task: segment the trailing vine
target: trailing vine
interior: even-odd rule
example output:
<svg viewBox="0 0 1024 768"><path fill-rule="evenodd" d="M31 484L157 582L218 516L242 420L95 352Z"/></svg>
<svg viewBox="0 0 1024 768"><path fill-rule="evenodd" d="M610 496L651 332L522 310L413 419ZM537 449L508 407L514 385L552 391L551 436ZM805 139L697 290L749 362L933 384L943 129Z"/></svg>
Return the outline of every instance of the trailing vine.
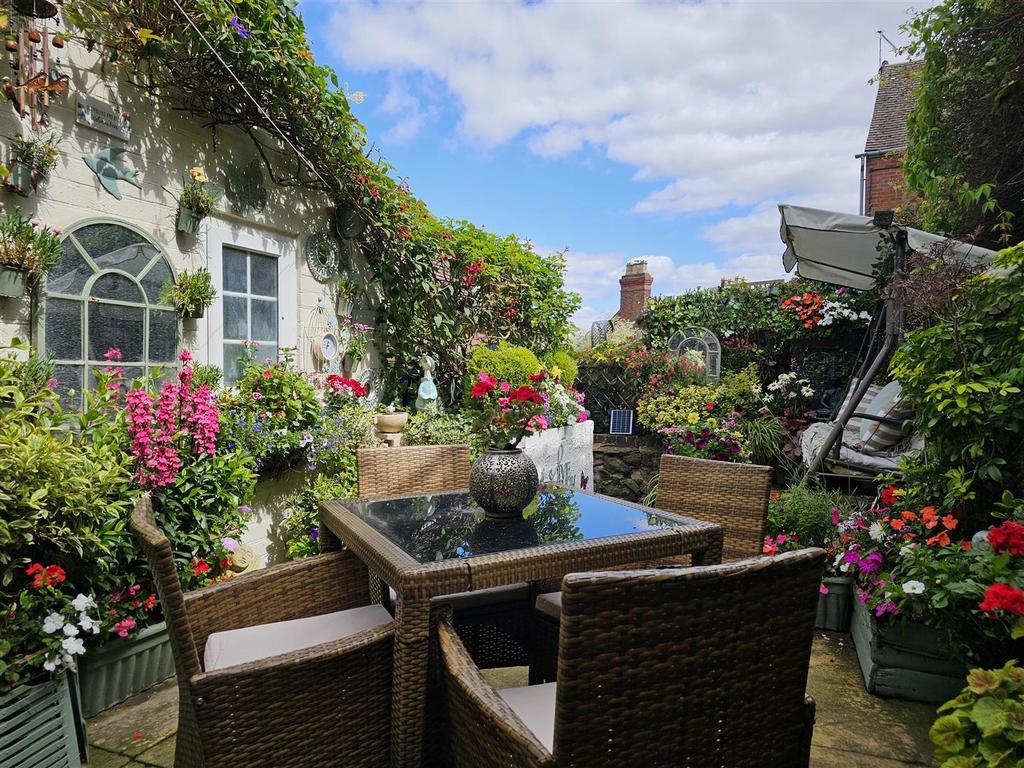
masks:
<svg viewBox="0 0 1024 768"><path fill-rule="evenodd" d="M470 343L499 339L525 345L542 353L566 343L571 327L568 318L579 305L579 297L564 290L562 256L543 256L516 236L500 237L463 222L439 221L368 145L365 129L352 113L335 71L314 61L301 19L285 0L73 0L64 8L67 19L89 45L99 44L107 61L126 63L119 75L133 85L170 97L177 107L199 117L207 127L232 126L244 131L253 142L273 182L326 192L337 208L358 221L358 243L379 294L377 343L386 362L382 369L386 398L406 396L423 353L434 356L442 395L458 383Z"/></svg>

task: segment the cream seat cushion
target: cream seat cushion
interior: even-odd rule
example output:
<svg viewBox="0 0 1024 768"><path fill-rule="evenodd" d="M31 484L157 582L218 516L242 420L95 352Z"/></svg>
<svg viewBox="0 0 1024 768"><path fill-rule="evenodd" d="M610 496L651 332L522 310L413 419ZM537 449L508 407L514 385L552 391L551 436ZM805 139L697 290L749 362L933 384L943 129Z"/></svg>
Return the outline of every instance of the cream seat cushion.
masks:
<svg viewBox="0 0 1024 768"><path fill-rule="evenodd" d="M543 684L496 690L498 694L505 700L516 714L549 752L553 752L553 739L555 718L556 682Z"/></svg>
<svg viewBox="0 0 1024 768"><path fill-rule="evenodd" d="M260 660L341 639L367 629L391 623L392 617L382 605L371 605L310 617L247 627L214 633L208 637L204 651L204 668L206 672Z"/></svg>
<svg viewBox="0 0 1024 768"><path fill-rule="evenodd" d="M561 592L551 592L538 595L535 604L536 610L556 621L559 621L562 607L562 596Z"/></svg>

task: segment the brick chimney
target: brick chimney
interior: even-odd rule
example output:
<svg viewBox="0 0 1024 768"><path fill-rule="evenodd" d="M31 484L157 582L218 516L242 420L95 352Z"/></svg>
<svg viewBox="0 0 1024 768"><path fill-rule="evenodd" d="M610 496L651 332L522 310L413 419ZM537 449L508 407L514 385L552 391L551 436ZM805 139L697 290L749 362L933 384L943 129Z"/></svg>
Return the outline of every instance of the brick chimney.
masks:
<svg viewBox="0 0 1024 768"><path fill-rule="evenodd" d="M615 316L631 321L637 320L644 310L647 302L650 297L653 277L647 270L647 262L642 259L635 259L626 264L626 272L620 278L620 306Z"/></svg>

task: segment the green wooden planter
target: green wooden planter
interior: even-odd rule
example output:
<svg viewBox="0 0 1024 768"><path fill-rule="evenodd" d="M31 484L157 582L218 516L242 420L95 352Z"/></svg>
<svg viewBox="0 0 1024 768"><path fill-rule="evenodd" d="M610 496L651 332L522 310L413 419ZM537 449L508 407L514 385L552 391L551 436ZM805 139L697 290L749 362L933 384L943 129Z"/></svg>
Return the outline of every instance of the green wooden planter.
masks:
<svg viewBox="0 0 1024 768"><path fill-rule="evenodd" d="M83 717L90 717L172 676L175 672L169 637L165 622L143 629L135 638L117 639L97 648L88 651L79 663L79 684Z"/></svg>
<svg viewBox="0 0 1024 768"><path fill-rule="evenodd" d="M67 675L29 685L21 685L0 694L0 765L4 768L80 768L81 760Z"/></svg>
<svg viewBox="0 0 1024 768"><path fill-rule="evenodd" d="M176 220L176 227L177 231L194 236L197 234L199 227L205 215L189 208L179 207L177 211Z"/></svg>
<svg viewBox="0 0 1024 768"><path fill-rule="evenodd" d="M914 622L896 620L889 623L880 623L858 599L853 599L851 631L867 691L878 696L931 703L942 703L955 697L964 688L967 669L963 664L952 659L948 650L941 645L934 629L926 625Z"/></svg>
<svg viewBox="0 0 1024 768"><path fill-rule="evenodd" d="M828 589L828 593L819 595L815 625L816 629L835 632L845 632L849 630L853 597L853 578L845 577L831 577L823 579L823 585Z"/></svg>
<svg viewBox="0 0 1024 768"><path fill-rule="evenodd" d="M28 273L24 270L6 266L0 266L0 296L15 298L23 296L27 293L27 281Z"/></svg>

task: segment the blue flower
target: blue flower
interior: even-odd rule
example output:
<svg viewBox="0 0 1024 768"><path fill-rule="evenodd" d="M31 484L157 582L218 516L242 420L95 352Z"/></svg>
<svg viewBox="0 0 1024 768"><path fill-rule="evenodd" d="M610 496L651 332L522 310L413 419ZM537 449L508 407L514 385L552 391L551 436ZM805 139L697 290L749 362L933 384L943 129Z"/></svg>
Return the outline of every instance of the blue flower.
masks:
<svg viewBox="0 0 1024 768"><path fill-rule="evenodd" d="M319 537L319 527L313 527L310 531L310 539L313 541L317 541Z"/></svg>
<svg viewBox="0 0 1024 768"><path fill-rule="evenodd" d="M249 30L238 20L237 16L233 16L229 21L229 23L235 30L240 37L244 38L248 38L251 34Z"/></svg>

